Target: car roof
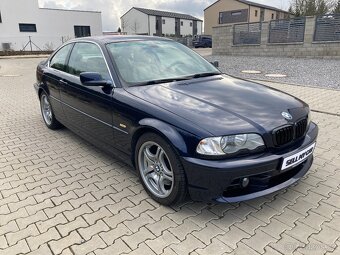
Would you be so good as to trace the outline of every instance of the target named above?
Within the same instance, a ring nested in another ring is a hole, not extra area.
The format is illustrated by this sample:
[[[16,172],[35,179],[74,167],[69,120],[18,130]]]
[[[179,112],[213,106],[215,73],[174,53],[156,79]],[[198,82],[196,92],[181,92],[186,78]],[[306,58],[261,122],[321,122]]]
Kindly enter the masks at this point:
[[[135,35],[109,35],[107,36],[100,36],[86,37],[74,39],[73,38],[72,42],[91,41],[98,43],[103,44],[118,42],[134,41],[139,40],[151,40],[166,41],[170,41],[172,40],[162,37],[153,36]]]

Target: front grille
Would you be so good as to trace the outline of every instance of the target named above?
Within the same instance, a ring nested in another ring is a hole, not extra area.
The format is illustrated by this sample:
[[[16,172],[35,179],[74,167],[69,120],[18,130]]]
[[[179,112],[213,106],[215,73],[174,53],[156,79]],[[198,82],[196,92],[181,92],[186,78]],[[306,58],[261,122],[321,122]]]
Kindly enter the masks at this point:
[[[296,139],[303,137],[305,135],[307,128],[307,119],[303,119],[292,125],[288,125],[278,129],[274,130],[273,135],[273,137],[274,145],[278,147],[289,143]]]
[[[305,133],[307,128],[307,119],[304,119],[296,123],[295,130],[295,137],[298,138],[302,137]]]
[[[274,136],[274,142],[276,146],[281,146],[288,143],[292,141],[294,137],[294,130],[293,126],[286,126],[282,128],[275,131]]]

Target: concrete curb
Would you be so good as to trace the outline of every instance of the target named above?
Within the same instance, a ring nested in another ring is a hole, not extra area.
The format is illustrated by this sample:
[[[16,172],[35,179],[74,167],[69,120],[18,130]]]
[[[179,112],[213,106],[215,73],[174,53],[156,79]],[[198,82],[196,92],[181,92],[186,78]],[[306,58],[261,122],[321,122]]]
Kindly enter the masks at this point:
[[[38,58],[47,58],[51,55],[43,54],[41,55],[21,55],[5,56],[0,56],[0,59],[23,59]]]
[[[265,82],[279,84],[283,84],[293,86],[297,86],[313,88],[319,89],[326,90],[340,91],[340,89],[335,88],[323,87],[312,85],[306,85],[294,83],[292,83],[281,81],[280,82],[278,81],[262,79],[247,79],[247,80],[255,82]]]

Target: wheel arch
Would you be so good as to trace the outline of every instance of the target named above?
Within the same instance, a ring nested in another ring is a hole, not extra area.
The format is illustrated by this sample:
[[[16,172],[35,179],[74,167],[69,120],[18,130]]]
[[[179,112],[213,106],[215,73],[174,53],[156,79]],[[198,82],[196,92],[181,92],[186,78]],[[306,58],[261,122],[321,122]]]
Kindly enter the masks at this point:
[[[38,88],[38,96],[40,100],[40,98],[42,93],[44,92],[49,96],[50,93],[49,92],[48,88],[45,84],[41,84]]]
[[[138,129],[134,133],[131,140],[131,159],[134,166],[135,166],[135,147],[139,139],[143,134],[148,133],[154,133],[158,135],[168,142],[174,150],[177,155],[185,155],[188,151],[187,146],[183,138],[180,133],[176,129],[176,128],[162,121],[155,119],[148,118],[140,121]]]

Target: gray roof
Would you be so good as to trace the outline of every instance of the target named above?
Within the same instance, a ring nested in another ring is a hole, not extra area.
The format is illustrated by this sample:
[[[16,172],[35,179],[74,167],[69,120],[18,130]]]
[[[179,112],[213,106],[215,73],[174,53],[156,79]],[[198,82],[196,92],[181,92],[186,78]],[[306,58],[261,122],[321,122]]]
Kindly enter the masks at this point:
[[[282,12],[288,13],[287,11],[271,6],[258,3],[246,0],[236,0],[236,1],[252,6],[268,9]],[[217,0],[217,1],[213,3],[203,10],[205,10],[209,8],[221,0]]]
[[[168,17],[172,18],[176,18],[190,20],[202,21],[202,20],[190,15],[186,14],[172,12],[156,10],[143,8],[135,7],[132,8],[135,9],[148,15],[155,16]],[[125,15],[124,13],[123,17]]]
[[[274,10],[276,11],[287,12],[287,11],[274,7],[267,5],[257,3],[246,0],[236,0],[238,1],[249,5],[256,6],[262,8]]]

